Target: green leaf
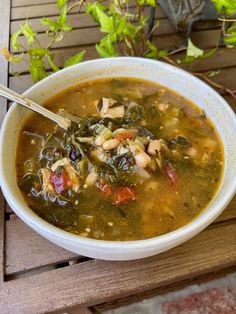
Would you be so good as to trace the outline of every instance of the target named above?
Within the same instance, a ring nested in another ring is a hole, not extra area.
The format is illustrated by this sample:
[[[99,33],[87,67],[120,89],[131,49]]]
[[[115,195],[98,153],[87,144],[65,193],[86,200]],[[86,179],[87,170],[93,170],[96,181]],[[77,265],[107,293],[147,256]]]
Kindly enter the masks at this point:
[[[98,7],[96,7],[96,12],[100,26],[101,28],[99,29],[103,32],[110,33],[114,31],[113,19],[106,14]]]
[[[106,36],[101,40],[99,44],[96,45],[96,49],[100,56],[103,57],[113,57],[118,56],[118,54],[113,45],[116,41],[116,35],[117,34],[113,33]]]
[[[29,63],[29,70],[31,74],[32,78],[32,79],[34,83],[39,81],[47,76],[47,74],[45,68],[45,64],[43,60],[42,59],[38,59],[30,58]]]
[[[228,28],[227,32],[224,38],[224,41],[228,44],[230,44],[235,45],[236,43],[236,23],[232,23],[234,24],[232,26]]]
[[[58,18],[58,23],[62,26],[66,24],[67,18],[67,5],[65,5],[61,10],[60,14]]]
[[[42,24],[49,27],[50,30],[54,32],[58,31],[60,29],[60,25],[59,23],[48,18],[44,18],[46,17],[43,18],[40,20],[41,24]]]
[[[204,51],[195,46],[192,42],[190,38],[188,41],[187,53],[186,53],[188,57],[192,57],[197,58],[203,55],[204,53]]]
[[[67,67],[81,62],[83,59],[86,51],[84,50],[79,53],[75,55],[70,58],[64,63],[64,67]]]
[[[21,29],[22,29],[22,33],[23,33],[27,41],[28,45],[32,45],[34,43],[35,35],[36,37],[36,32],[34,32],[31,26],[28,22],[27,20],[22,26]]]
[[[59,9],[61,9],[67,4],[67,0],[57,0],[57,5]]]
[[[62,28],[63,31],[65,32],[69,32],[74,28],[68,25],[64,25]]]
[[[68,32],[72,30],[72,27],[68,25],[66,25],[67,19],[67,5],[65,5],[62,9],[57,21],[57,22],[59,26],[59,30],[63,30],[64,32]]]
[[[33,48],[28,51],[28,52],[31,57],[35,57],[42,58],[48,53],[48,49],[44,48]]]
[[[234,0],[213,0],[213,1],[218,12],[218,13],[230,15],[235,13],[236,11],[236,1]]]
[[[159,58],[164,57],[168,55],[168,52],[164,50],[160,50],[152,43],[148,40],[147,42],[146,40],[146,44],[150,51],[145,55],[146,58],[157,59],[161,59]]]
[[[90,3],[86,4],[86,8],[85,10],[86,14],[88,14],[92,16],[95,22],[98,22],[96,23],[100,24],[99,21],[99,17],[98,17],[96,9],[98,8],[99,9],[104,12],[105,11],[107,10],[107,7],[102,4],[98,2],[93,2],[95,3]]]
[[[19,35],[23,34],[22,33],[22,29],[21,28],[19,29],[15,32],[13,34],[11,38],[11,42],[12,44],[13,50],[18,51],[20,47],[20,42],[18,40]]]
[[[12,60],[13,63],[17,64],[21,62],[23,60],[24,54],[20,56],[14,56]]]
[[[145,4],[146,0],[137,0],[137,4],[140,6],[143,6]]]
[[[153,7],[156,7],[157,5],[156,0],[146,0],[146,3]]]
[[[47,56],[48,62],[53,71],[56,72],[59,70],[59,66],[58,68],[57,65],[53,62],[53,58],[54,56],[53,55],[49,53],[48,55],[47,53]]]
[[[123,33],[125,29],[126,23],[126,18],[124,17],[122,18],[116,22],[116,28],[115,26],[116,31],[115,31],[117,35],[119,35]]]
[[[191,63],[196,60],[201,59],[207,58],[212,56],[216,52],[217,48],[214,48],[206,52],[203,51],[203,54],[199,55],[198,57],[189,55],[186,54],[185,58],[182,60],[177,60],[177,63],[187,64]]]

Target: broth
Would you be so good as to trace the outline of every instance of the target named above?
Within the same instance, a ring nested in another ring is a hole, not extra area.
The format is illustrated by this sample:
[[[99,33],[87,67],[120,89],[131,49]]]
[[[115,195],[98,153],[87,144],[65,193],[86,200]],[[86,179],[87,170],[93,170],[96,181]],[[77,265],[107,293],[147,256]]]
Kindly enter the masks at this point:
[[[48,100],[44,105],[49,109],[73,119],[72,127],[66,132],[50,121],[33,112],[26,122],[19,136],[16,160],[16,168],[18,184],[29,207],[39,216],[50,223],[65,230],[86,237],[108,240],[133,240],[149,238],[167,233],[187,224],[205,209],[214,196],[220,183],[223,166],[223,149],[215,128],[203,112],[189,101],[173,91],[151,82],[137,79],[117,78],[113,79],[101,79],[81,84],[66,90]]]

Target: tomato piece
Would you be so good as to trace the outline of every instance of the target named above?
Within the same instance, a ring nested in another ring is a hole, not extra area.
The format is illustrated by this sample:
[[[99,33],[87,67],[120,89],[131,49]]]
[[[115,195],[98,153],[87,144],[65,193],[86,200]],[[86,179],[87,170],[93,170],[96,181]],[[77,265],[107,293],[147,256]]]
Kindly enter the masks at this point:
[[[135,136],[135,134],[131,132],[127,131],[123,131],[125,132],[121,132],[115,135],[115,139],[119,140],[120,141],[121,141],[128,139],[133,139]]]
[[[179,187],[179,176],[176,170],[170,163],[166,163],[162,168],[165,176],[166,176],[171,186],[176,189]]]
[[[59,194],[65,190],[70,184],[70,180],[68,175],[66,171],[65,170],[60,173],[61,174],[57,174],[53,172],[52,172],[50,176],[50,181],[53,185],[55,191]]]
[[[114,187],[108,184],[104,178],[101,178],[99,182],[99,187],[105,197],[111,199],[112,203],[117,205],[122,204],[126,204],[130,201],[132,200],[136,200],[138,196],[137,192],[131,187],[124,186]]]
[[[126,204],[130,201],[132,200],[136,200],[138,196],[137,192],[132,188],[123,186],[115,188],[112,194],[112,200],[113,204],[117,204],[115,205],[122,204]]]

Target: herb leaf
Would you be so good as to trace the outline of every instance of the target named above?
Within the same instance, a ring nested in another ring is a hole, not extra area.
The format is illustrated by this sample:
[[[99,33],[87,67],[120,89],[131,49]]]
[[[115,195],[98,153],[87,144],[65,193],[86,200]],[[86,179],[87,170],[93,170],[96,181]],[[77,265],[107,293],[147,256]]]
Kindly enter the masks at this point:
[[[14,32],[11,38],[11,42],[12,44],[13,50],[18,51],[19,51],[20,45],[20,41],[19,43],[18,38],[22,33],[22,29],[20,28],[15,32]]]
[[[83,60],[85,54],[85,50],[82,51],[68,59],[64,64],[64,67],[66,67],[79,63]]]
[[[29,70],[31,74],[34,83],[46,77],[47,75],[45,68],[45,64],[43,60],[42,59],[38,59],[30,58],[29,65]]]
[[[57,4],[59,9],[61,9],[67,4],[67,0],[57,0]]]
[[[34,32],[31,26],[28,21],[26,21],[21,28],[22,32],[24,35],[27,41],[28,45],[32,45],[34,42],[36,34],[36,32]]]

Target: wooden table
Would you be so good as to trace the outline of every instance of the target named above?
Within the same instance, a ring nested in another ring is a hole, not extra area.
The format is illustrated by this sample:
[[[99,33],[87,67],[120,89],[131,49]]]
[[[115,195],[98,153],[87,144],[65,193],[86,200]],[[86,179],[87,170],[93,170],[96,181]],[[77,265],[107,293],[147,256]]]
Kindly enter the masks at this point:
[[[14,214],[1,196],[0,206],[0,313],[44,313],[48,312],[65,313],[86,313],[91,310],[96,311],[116,306],[177,288],[190,283],[234,270],[236,265],[236,197],[221,216],[209,227],[196,237],[184,244],[163,254],[142,260],[127,262],[109,262],[96,260],[76,255],[52,244],[33,231],[27,226]],[[37,31],[42,31],[39,21],[42,16],[54,16],[57,12],[55,1],[51,0],[1,0],[0,9],[0,46],[9,45],[10,34],[15,31],[23,19],[27,17]],[[87,49],[87,59],[97,58],[94,45],[101,37],[98,28],[91,19],[83,14],[78,18],[76,12],[71,12],[68,22],[76,26],[72,33],[66,35],[64,40],[58,43],[55,52],[57,62],[62,65],[63,61],[78,50]],[[191,70],[206,71],[220,69],[221,73],[214,80],[235,89],[236,85],[236,50],[220,48],[214,56],[206,61],[200,61],[188,66]],[[25,64],[10,66],[0,56],[0,82],[21,93],[30,86],[32,82]],[[154,38],[160,48],[179,46],[183,40],[183,34],[177,33],[161,10],[157,10],[156,15],[161,21],[160,26],[156,32]],[[195,43],[204,48],[210,48],[214,46],[219,33],[219,22],[201,22],[196,25],[192,38]],[[7,101],[0,99],[1,104],[0,121],[2,121],[7,110]],[[9,75],[13,70],[23,72],[20,79]],[[223,95],[235,110],[236,106],[235,102],[229,95]]]

